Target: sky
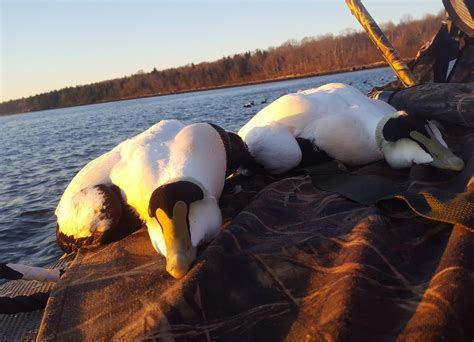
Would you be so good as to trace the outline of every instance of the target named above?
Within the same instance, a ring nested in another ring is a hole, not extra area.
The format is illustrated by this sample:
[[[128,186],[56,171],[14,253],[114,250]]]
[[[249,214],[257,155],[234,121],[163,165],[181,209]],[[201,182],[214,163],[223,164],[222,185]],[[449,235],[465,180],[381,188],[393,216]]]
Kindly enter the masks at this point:
[[[21,98],[53,90],[131,75],[140,70],[148,72],[155,68],[159,70],[188,64],[216,60],[225,56],[279,45],[290,39],[298,39],[330,33],[337,34],[361,28],[342,0],[242,0],[238,1],[222,0],[117,0],[0,0],[0,101]],[[379,24],[390,21],[397,23],[408,15],[415,19],[421,18],[427,13],[436,14],[443,9],[442,0],[364,0],[365,6]]]

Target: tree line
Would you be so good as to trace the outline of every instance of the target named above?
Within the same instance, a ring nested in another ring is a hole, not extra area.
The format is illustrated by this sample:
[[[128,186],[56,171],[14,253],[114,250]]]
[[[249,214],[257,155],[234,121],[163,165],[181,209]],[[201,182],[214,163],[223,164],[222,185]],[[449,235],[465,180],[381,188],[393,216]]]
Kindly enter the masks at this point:
[[[225,57],[213,62],[206,62],[158,71],[155,67],[151,72],[146,73],[142,71],[130,76],[81,86],[70,87],[16,100],[0,103],[0,114],[9,114],[65,107],[96,103],[124,99],[165,94],[272,80],[283,78],[306,76],[342,70],[350,70],[380,62],[382,58],[365,33],[360,31],[349,30],[337,36],[331,34],[315,37],[305,37],[301,41],[290,40],[279,46]],[[437,15],[428,15],[419,20],[411,20],[409,16],[404,17],[397,25],[390,22],[382,25],[383,31],[404,58],[413,58],[422,44],[430,39],[439,28],[443,13]]]

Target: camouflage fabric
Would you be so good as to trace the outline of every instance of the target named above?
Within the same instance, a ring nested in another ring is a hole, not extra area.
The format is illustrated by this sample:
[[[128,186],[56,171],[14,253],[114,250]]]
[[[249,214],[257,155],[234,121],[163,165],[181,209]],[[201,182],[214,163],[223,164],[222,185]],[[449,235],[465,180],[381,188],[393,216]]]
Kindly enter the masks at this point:
[[[176,281],[165,272],[165,260],[152,249],[146,231],[141,230],[121,241],[99,248],[80,251],[70,268],[53,289],[39,333],[38,340],[134,340],[141,339],[173,340],[272,341],[369,340],[434,341],[438,340],[471,341],[474,335],[474,227],[468,225],[441,223],[434,217],[424,218],[418,215],[403,201],[395,199],[372,202],[369,195],[350,199],[338,193],[317,188],[312,175],[295,173],[279,179],[264,176],[236,178],[227,184],[221,203],[226,223],[222,231],[211,243],[201,248],[195,265],[183,279]],[[431,189],[447,190],[472,197],[474,189],[474,128],[462,126],[463,122],[469,122],[474,114],[473,109],[462,114],[455,125],[444,122],[447,143],[464,160],[467,168],[461,173],[449,173],[425,166],[417,166],[407,170],[391,170],[384,161],[349,170],[339,166],[338,174],[370,178],[357,192],[369,194],[377,191],[377,183],[369,177],[382,177],[405,189],[430,194]],[[434,212],[445,204],[442,199],[430,202]],[[440,210],[457,210],[448,206]]]
[[[421,47],[414,61],[410,66],[412,71],[415,76],[417,84],[421,84],[433,82],[474,82],[474,39],[468,37],[451,24],[448,19],[447,23],[443,23],[437,33],[432,40]],[[456,62],[452,71],[448,77],[449,62],[456,59]]]
[[[398,109],[402,109],[416,116],[428,119],[432,119],[443,122],[460,125],[472,128],[474,127],[474,82],[469,83],[431,83],[420,85],[407,89],[403,89],[396,92],[390,98],[389,103]]]
[[[447,20],[447,23],[443,23],[440,28],[431,41],[425,43],[420,49],[415,59],[408,65],[411,70],[417,85],[424,85],[432,83],[470,83],[474,82],[474,38],[468,37],[460,31]],[[378,98],[387,101],[392,92],[405,88],[400,80],[397,79],[383,86],[373,88],[368,96]],[[420,101],[410,101],[411,106],[417,103],[428,104],[425,100]],[[438,104],[442,103],[438,98],[433,104]],[[450,62],[455,61],[450,71]]]
[[[450,78],[448,82],[456,82],[461,83],[470,82],[474,82],[474,42],[473,44],[474,39],[471,38],[471,44],[464,48],[461,55],[456,62],[455,69]]]

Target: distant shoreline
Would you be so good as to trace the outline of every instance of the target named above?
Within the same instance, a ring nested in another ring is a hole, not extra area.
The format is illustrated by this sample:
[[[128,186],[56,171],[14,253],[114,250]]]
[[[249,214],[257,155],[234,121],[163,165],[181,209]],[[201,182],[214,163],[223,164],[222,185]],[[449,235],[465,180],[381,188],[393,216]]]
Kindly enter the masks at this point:
[[[314,73],[290,75],[278,77],[278,78],[229,84],[219,86],[198,88],[179,91],[174,92],[158,93],[114,99],[110,100],[91,102],[78,105],[68,106],[32,111],[28,111],[13,113],[0,114],[0,116],[8,116],[15,115],[38,112],[49,110],[53,110],[78,107],[90,105],[108,103],[132,100],[146,98],[180,94],[192,93],[197,92],[239,87],[284,81],[329,75],[373,69],[385,67],[389,65],[384,61],[368,64],[344,68],[333,70]]]
[[[158,93],[140,96],[122,98],[113,100],[100,101],[89,104],[96,104],[130,100],[144,98],[164,96],[197,92],[239,87],[269,83],[298,79],[330,75],[335,74],[380,68],[389,66],[385,61],[370,64],[328,71],[313,73],[292,75],[282,76],[277,78],[264,80],[253,81],[210,87],[205,87],[174,92]],[[77,107],[76,105],[71,107]],[[68,108],[67,106],[62,108]]]
[[[142,69],[133,74],[83,85],[69,86],[18,99],[0,102],[0,115],[8,115],[46,110],[153,97],[221,89],[335,74],[377,68],[387,65],[364,31],[351,31],[335,35],[331,34],[315,37],[306,37],[300,40],[289,40],[279,46],[233,54],[213,61],[205,61],[159,70],[155,67],[147,73]],[[392,23],[386,27],[385,34],[392,42],[401,56],[412,56],[404,60],[409,60],[416,56],[420,46],[431,40],[438,30],[444,15],[441,11],[438,15],[427,15],[423,19],[403,21],[396,25]]]

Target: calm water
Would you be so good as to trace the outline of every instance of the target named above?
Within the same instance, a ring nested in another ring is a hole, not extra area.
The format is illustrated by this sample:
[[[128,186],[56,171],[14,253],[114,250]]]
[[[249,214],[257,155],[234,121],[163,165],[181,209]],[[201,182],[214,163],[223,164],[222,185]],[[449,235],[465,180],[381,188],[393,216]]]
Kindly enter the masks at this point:
[[[43,111],[25,114],[0,117],[0,261],[23,263],[34,265],[44,265],[54,261],[62,254],[55,241],[55,220],[54,211],[62,193],[73,176],[89,161],[97,157],[125,139],[135,135],[162,119],[175,118],[187,123],[200,122],[212,122],[234,132],[259,110],[266,105],[260,102],[266,98],[268,103],[287,93],[318,86],[330,82],[345,82],[367,92],[375,85],[382,85],[393,79],[393,73],[387,68],[364,71],[226,89],[141,99],[63,109]],[[243,108],[244,104],[253,100],[255,104],[252,108]]]

